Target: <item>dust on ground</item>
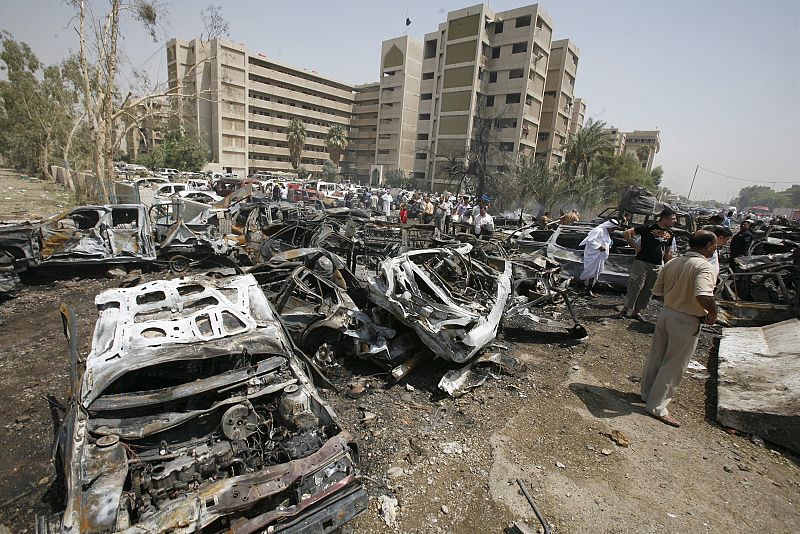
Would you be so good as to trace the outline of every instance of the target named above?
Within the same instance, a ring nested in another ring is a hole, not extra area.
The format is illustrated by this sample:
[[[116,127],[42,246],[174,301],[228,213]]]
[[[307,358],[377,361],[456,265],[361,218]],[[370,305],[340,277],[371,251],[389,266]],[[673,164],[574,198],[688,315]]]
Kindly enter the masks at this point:
[[[32,220],[41,219],[65,211],[74,206],[74,200],[64,188],[55,182],[28,177],[9,169],[0,169],[0,221],[23,220]]]
[[[643,356],[649,345],[657,309],[655,302],[645,315],[650,322],[612,319],[622,297],[610,292],[593,301],[577,300],[577,313],[591,335],[581,342],[550,332],[538,332],[517,321],[506,325],[498,340],[527,365],[527,370],[511,376],[500,375],[455,401],[443,396],[435,386],[448,367],[434,361],[421,366],[402,382],[390,386],[385,372],[365,363],[349,362],[328,371],[339,390],[322,392],[359,445],[364,482],[370,495],[370,509],[351,524],[356,533],[498,532],[517,519],[537,528],[535,515],[515,483],[520,477],[555,533],[796,532],[800,519],[800,477],[798,458],[781,449],[756,447],[746,436],[729,434],[716,423],[715,331],[703,332],[695,359],[709,368],[710,378],[690,369],[670,410],[684,425],[678,430],[647,416],[637,394]],[[35,515],[58,511],[63,498],[49,460],[58,416],[44,397],[51,395],[63,402],[68,382],[68,359],[58,308],[62,301],[73,307],[79,318],[79,351],[87,353],[96,315],[94,295],[120,283],[97,269],[35,278],[15,298],[0,303],[0,524],[20,533],[33,532]],[[396,526],[387,527],[377,507],[382,495],[398,499]],[[44,216],[60,211],[58,195],[40,202],[41,213],[26,212],[25,217]],[[348,398],[346,385],[356,380],[368,386],[363,397]],[[607,435],[620,430],[631,444],[618,447]],[[8,181],[0,176],[0,203],[6,194]],[[161,273],[145,273],[142,282],[165,275]],[[8,216],[10,204],[0,204],[0,215]]]

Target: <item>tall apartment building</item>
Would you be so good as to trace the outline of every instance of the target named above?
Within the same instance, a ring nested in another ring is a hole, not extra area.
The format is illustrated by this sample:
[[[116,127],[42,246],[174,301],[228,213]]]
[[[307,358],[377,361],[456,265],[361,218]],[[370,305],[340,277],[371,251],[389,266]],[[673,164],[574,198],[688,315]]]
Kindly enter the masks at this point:
[[[573,102],[569,133],[570,136],[575,134],[582,130],[585,121],[586,109],[586,101],[580,98],[575,98]]]
[[[186,98],[190,103],[187,117],[197,123],[199,132],[210,148],[212,162],[223,171],[237,173],[242,176],[259,171],[291,171],[286,129],[291,118],[299,118],[305,123],[307,137],[301,157],[301,166],[312,172],[319,172],[328,156],[325,139],[329,127],[337,123],[349,130],[355,97],[353,86],[321,75],[316,72],[290,66],[249,51],[244,45],[221,39],[184,41],[173,39],[167,43],[169,86],[176,89],[179,80],[183,80],[185,95],[200,95],[200,98]],[[349,161],[345,160],[343,167],[346,174]]]
[[[648,171],[652,170],[653,160],[655,155],[660,149],[660,130],[649,131],[635,130],[634,131],[625,133],[625,139],[624,152],[633,156],[639,161],[642,167]]]
[[[459,157],[469,152],[479,125],[492,123],[492,147],[498,149],[491,162],[500,165],[513,161],[519,153],[535,154],[552,34],[552,21],[539,5],[533,5],[496,13],[483,3],[448,13],[446,22],[440,24],[438,31],[426,34],[424,43],[416,151],[413,176],[439,189],[446,188],[451,177],[441,172],[438,163],[446,157]]]
[[[608,127],[603,130],[610,132],[613,138],[614,142],[614,155],[619,155],[623,153],[625,149],[626,138],[626,134],[620,131],[617,127],[613,126]]]
[[[375,164],[383,167],[384,171],[401,169],[410,170],[414,167],[415,147],[417,133],[418,111],[421,102],[420,87],[422,71],[422,44],[407,35],[384,41],[381,48],[381,63],[377,137],[377,148],[375,156]]]
[[[163,133],[170,117],[170,103],[167,97],[160,97],[147,100],[133,110],[135,117],[136,126],[131,125],[124,138],[124,147],[130,161],[134,163],[141,155],[150,153],[163,143]]]
[[[345,156],[349,174],[353,175],[357,180],[366,181],[375,163],[375,157],[377,148],[379,103],[380,97],[380,83],[376,82],[357,86],[355,88],[353,112],[350,123],[350,128],[348,136],[349,141]]]
[[[562,162],[565,154],[563,146],[567,142],[570,130],[573,110],[574,92],[579,56],[579,50],[569,38],[552,42],[545,86],[543,107],[541,115],[541,123],[538,136],[537,157],[544,159],[551,168]]]

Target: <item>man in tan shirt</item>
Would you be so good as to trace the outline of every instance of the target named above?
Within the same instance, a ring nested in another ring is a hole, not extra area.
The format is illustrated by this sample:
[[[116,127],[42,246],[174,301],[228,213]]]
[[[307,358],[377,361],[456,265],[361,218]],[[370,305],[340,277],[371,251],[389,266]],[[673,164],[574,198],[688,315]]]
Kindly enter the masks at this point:
[[[690,251],[683,256],[667,262],[658,275],[652,293],[656,296],[663,297],[664,305],[657,322],[649,353],[645,359],[641,383],[641,398],[646,404],[646,410],[656,418],[669,425],[679,427],[680,423],[669,413],[666,407],[676,393],[679,384],[697,345],[702,322],[711,325],[716,322],[717,309],[714,297],[715,275],[709,259],[716,249],[716,237],[711,231],[699,230],[690,237],[689,243]]]

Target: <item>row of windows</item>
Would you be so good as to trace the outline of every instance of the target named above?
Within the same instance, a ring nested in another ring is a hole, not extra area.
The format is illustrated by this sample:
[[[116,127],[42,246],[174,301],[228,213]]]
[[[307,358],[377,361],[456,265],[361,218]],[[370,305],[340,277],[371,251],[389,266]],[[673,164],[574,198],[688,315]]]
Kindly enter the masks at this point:
[[[300,118],[304,124],[310,124],[328,128],[330,127],[332,123],[308,118],[301,115],[294,117],[278,113],[274,113],[250,105],[249,112],[252,114],[270,117],[275,117],[280,119],[289,120],[296,118]]]
[[[288,143],[285,142],[269,141],[258,139],[250,138],[249,143],[251,145],[272,147],[281,148],[288,148]],[[327,152],[327,149],[325,147],[313,145],[304,145],[303,150],[311,152]]]
[[[301,72],[289,70],[276,65],[263,62],[251,57],[249,59],[249,63],[282,73],[286,75],[314,82],[336,89],[346,91],[351,91],[351,88],[332,83],[323,79],[314,77]],[[347,100],[343,98],[338,98],[331,95],[326,95],[323,93],[321,97],[326,99],[343,103],[347,103]],[[305,93],[310,95],[312,93]]]
[[[306,91],[301,91],[285,84],[281,84],[274,81],[254,74],[250,74],[249,79],[266,85],[270,85],[284,90],[291,91],[318,98],[325,98],[322,96]],[[338,110],[330,108],[311,107],[304,103],[298,97],[297,102],[305,109],[312,109],[317,112],[330,114],[331,115],[344,117],[348,116],[348,113]],[[270,97],[263,93],[258,93],[252,90],[249,95],[253,98],[276,102],[281,104],[295,107],[297,104],[290,100],[281,100],[275,97]],[[352,106],[352,102],[339,102],[345,104]],[[338,100],[329,99],[337,102]]]

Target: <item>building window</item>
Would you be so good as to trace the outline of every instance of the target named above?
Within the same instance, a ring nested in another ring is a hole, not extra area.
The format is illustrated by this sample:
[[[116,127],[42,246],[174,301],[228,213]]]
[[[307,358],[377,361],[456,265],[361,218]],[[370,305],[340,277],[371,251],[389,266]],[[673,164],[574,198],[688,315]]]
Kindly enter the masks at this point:
[[[414,172],[413,177],[416,179],[424,179],[425,177],[425,172]]]
[[[515,19],[515,27],[517,28],[529,26],[531,25],[531,17],[532,16],[528,15],[526,16],[522,16]]]
[[[524,73],[524,69],[511,69],[509,72],[509,79],[518,79],[523,77]]]
[[[430,93],[425,93],[420,95],[420,99],[423,100],[431,100],[432,98],[432,94]]]
[[[437,40],[433,39],[435,40],[430,40],[425,42],[424,51],[424,59],[435,58],[437,49]]]
[[[491,58],[494,59],[500,58],[501,47],[499,46],[495,47],[493,47],[492,50]]]
[[[538,135],[538,140],[541,141],[547,141],[549,138],[549,132],[540,132]]]
[[[497,71],[490,71],[489,74],[489,83],[495,83],[497,80]]]
[[[525,42],[514,43],[512,46],[512,54],[521,53],[526,52],[528,44],[526,40]]]
[[[417,136],[417,140],[428,140],[429,138],[429,134],[425,133],[426,134],[418,134]]]
[[[489,107],[494,107],[495,97],[494,95],[490,95],[486,97],[486,106]]]
[[[389,154],[389,150],[387,149],[379,149],[378,152],[379,155],[387,155]]]
[[[415,155],[415,159],[418,160],[423,160],[427,159],[427,153],[422,152],[420,153],[416,153]]]
[[[543,93],[545,97],[555,97],[556,95],[556,91],[547,91]]]
[[[422,74],[422,80],[426,80],[433,79],[434,77],[434,72],[426,72]]]
[[[529,94],[526,94],[526,105],[530,106],[531,105],[533,104],[533,96]]]
[[[520,93],[514,93],[510,94],[506,94],[506,104],[512,104],[519,103],[520,101]]]
[[[419,114],[419,120],[430,120],[431,116],[430,113],[421,113],[423,114]]]
[[[504,22],[502,21],[497,21],[499,22],[495,22],[494,28],[494,32],[495,34],[499,34],[503,33],[504,26]]]
[[[501,151],[512,152],[514,151],[514,143],[512,142],[502,142],[498,145]]]

